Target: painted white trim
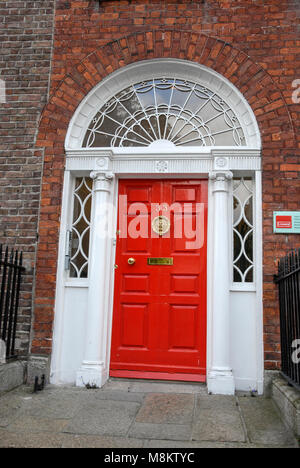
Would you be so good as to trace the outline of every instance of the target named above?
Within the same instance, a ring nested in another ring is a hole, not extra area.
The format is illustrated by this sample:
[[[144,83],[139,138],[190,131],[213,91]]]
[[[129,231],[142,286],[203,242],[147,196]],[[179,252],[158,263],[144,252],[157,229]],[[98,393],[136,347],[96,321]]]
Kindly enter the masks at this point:
[[[79,175],[77,176],[86,174],[90,171],[109,170],[118,175],[132,175],[144,173],[149,175],[186,174],[206,174],[214,170],[251,171],[256,171],[261,169],[261,157],[260,150],[248,148],[206,148],[204,152],[196,148],[189,149],[189,152],[175,151],[159,151],[154,154],[152,150],[146,151],[132,151],[121,152],[113,150],[97,150],[93,149],[67,150],[66,155],[66,169],[75,172]],[[220,167],[221,164],[226,165],[226,167]]]
[[[254,199],[255,213],[255,220],[254,224],[255,228],[255,274],[256,296],[256,334],[257,344],[256,342],[257,382],[262,383],[258,387],[258,393],[263,394],[264,368],[264,344],[263,335],[264,337],[263,328],[264,328],[263,321],[263,235],[262,212],[262,174],[260,170],[255,173],[255,195]]]
[[[230,353],[231,332],[230,327],[230,260],[231,228],[229,204],[231,181],[233,177],[233,172],[226,170],[221,171],[213,171],[208,175],[211,182],[211,187],[213,210],[213,233],[211,242],[213,250],[213,260],[211,270],[212,289],[210,314],[212,327],[210,328],[211,334],[208,338],[210,341],[210,365],[207,369],[207,381],[208,391],[213,394],[220,394],[233,395],[235,391],[235,385],[231,362]]]
[[[250,146],[239,147],[235,146],[229,147],[230,146],[218,147],[213,146],[211,147],[197,147],[191,146],[184,149],[181,147],[166,148],[162,142],[161,148],[157,144],[155,151],[153,147],[129,148],[88,148],[66,149],[67,156],[74,157],[78,156],[83,157],[84,154],[87,157],[91,157],[99,155],[118,158],[128,158],[130,154],[134,158],[147,157],[157,158],[157,154],[161,154],[175,158],[179,155],[183,155],[187,158],[195,157],[201,155],[209,155],[213,152],[214,156],[222,155],[226,157],[230,157],[234,155],[241,157],[260,157],[261,153],[261,149]]]
[[[213,204],[213,196],[212,191],[213,181],[210,179],[208,179],[208,214],[207,237],[207,369],[211,369],[212,365],[212,341],[210,338],[213,332],[213,324],[212,313],[211,313],[213,305],[213,266],[214,256],[213,239],[214,227]]]
[[[93,216],[91,220],[93,227],[91,235],[89,266],[89,281],[90,281],[88,293],[86,334],[84,345],[84,354],[81,366],[77,371],[76,382],[77,386],[94,385],[98,387],[102,387],[108,378],[109,370],[109,357],[107,351],[107,339],[109,296],[106,292],[110,290],[111,276],[109,272],[111,270],[111,243],[109,238],[105,233],[106,226],[112,221],[110,214],[104,207],[111,201],[112,183],[115,176],[110,172],[93,172],[89,175],[94,179],[93,190]]]
[[[230,291],[233,292],[256,292],[257,288],[256,289],[256,284],[252,283],[233,283],[230,287]]]
[[[70,280],[65,282],[65,287],[68,288],[88,288],[89,286],[89,282],[82,279],[74,278],[74,280],[70,279]]]
[[[108,271],[112,273],[109,276],[108,290],[107,301],[107,308],[108,312],[106,330],[107,330],[106,335],[106,352],[105,361],[107,364],[107,375],[109,374],[110,364],[111,345],[112,333],[113,312],[114,302],[114,294],[115,272],[116,244],[117,227],[118,219],[118,179],[119,178],[115,177],[112,183],[111,194],[111,199],[115,208],[114,217],[111,218],[113,231],[115,234],[110,240],[108,257]]]
[[[66,277],[65,272],[66,232],[68,227],[69,211],[69,207],[73,205],[73,190],[74,182],[69,171],[66,170],[64,179],[63,194],[61,218],[60,234],[59,239],[58,258],[57,277],[54,316],[53,341],[53,347],[51,360],[50,383],[59,383],[60,373],[60,361],[62,344],[64,332],[63,321],[65,289],[65,281]]]

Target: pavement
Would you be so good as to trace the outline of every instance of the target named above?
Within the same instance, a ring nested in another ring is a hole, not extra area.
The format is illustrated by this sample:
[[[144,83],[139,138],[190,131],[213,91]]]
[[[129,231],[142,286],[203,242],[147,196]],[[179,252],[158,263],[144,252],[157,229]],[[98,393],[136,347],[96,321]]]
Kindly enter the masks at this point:
[[[205,384],[178,383],[117,379],[110,379],[102,389],[91,389],[49,385],[41,392],[34,394],[32,387],[23,386],[0,396],[0,447],[53,448],[191,448],[260,448],[267,447],[296,448],[298,445],[292,434],[282,422],[272,400],[262,397],[239,394],[235,396],[222,396],[208,395]]]

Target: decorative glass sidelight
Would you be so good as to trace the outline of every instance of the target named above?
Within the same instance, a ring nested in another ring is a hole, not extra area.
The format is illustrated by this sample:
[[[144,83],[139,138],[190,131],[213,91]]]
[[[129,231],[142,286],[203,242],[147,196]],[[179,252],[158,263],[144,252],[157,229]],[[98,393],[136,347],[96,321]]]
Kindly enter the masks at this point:
[[[149,80],[132,85],[114,96],[104,105],[91,121],[84,139],[83,147],[148,147],[156,142],[167,141],[172,146],[246,146],[245,136],[240,123],[235,113],[219,95],[207,88],[193,82],[172,78],[162,78]]]
[[[253,205],[254,188],[253,179],[244,177],[246,178],[242,178],[234,179],[233,184],[233,279],[234,283],[250,283],[254,281],[254,261],[253,252],[254,254]]]
[[[90,238],[91,207],[92,197],[92,190],[93,182],[91,178],[85,177],[80,177],[75,180],[74,200],[73,211],[73,218],[70,242],[70,278],[88,278],[88,262]]]

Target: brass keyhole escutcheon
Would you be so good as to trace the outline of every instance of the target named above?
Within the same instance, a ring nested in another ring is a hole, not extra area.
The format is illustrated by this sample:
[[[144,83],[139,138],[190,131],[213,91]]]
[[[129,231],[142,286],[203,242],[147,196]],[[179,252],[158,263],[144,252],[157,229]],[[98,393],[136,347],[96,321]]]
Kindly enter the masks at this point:
[[[129,258],[128,261],[129,266],[130,265],[134,265],[136,261],[134,258]]]

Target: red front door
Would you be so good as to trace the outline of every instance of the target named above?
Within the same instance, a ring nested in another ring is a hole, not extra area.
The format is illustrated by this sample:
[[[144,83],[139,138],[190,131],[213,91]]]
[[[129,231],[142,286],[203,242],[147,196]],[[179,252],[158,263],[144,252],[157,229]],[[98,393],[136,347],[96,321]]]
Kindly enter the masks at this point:
[[[116,265],[110,375],[115,376],[185,380],[204,380],[206,372],[206,307],[207,207],[207,180],[186,181],[182,180],[120,180],[119,185],[119,221],[116,257]]]

